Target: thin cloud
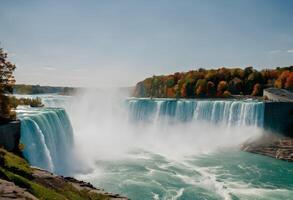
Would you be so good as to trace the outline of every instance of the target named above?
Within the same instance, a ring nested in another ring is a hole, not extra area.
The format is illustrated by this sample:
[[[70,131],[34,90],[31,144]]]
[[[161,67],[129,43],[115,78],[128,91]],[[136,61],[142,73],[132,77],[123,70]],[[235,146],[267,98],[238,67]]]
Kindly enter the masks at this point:
[[[42,68],[45,70],[51,71],[56,70],[56,68],[48,66]]]
[[[283,50],[282,50],[276,49],[278,50],[274,50],[268,51],[269,54],[273,54],[284,53],[293,53],[293,49]]]
[[[80,72],[87,72],[88,70],[89,69],[81,68],[76,68],[71,71]]]
[[[283,51],[281,50],[272,50],[267,53],[271,54],[275,54],[280,53]]]

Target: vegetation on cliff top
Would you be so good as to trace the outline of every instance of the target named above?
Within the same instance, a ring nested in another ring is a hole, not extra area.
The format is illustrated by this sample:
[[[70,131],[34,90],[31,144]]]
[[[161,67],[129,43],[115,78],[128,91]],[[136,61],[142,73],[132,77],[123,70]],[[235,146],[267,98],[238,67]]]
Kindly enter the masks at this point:
[[[198,98],[202,97],[209,98],[214,98],[218,97],[223,98],[233,95],[244,95],[261,96],[264,88],[273,87],[288,89],[293,89],[293,66],[289,67],[287,67],[272,69],[266,69],[259,71],[252,67],[248,67],[244,69],[238,68],[233,68],[205,69],[194,70],[187,72],[177,72],[170,75],[154,76],[137,83],[134,93],[134,97],[146,97],[169,98]]]
[[[27,162],[22,158],[16,155],[5,150],[0,148],[0,178],[13,183],[19,187],[24,189],[39,199],[48,200],[66,200],[70,199],[75,200],[94,200],[119,199],[127,199],[125,198],[121,198],[120,196],[107,193],[102,190],[98,190],[92,187],[90,184],[79,181],[72,178],[65,178],[60,176],[56,176],[48,172],[39,169],[31,168]],[[0,196],[1,199],[1,193]]]
[[[33,107],[42,107],[44,106],[40,97],[32,98],[16,98],[15,96],[11,96],[10,99],[11,105],[13,108],[17,108],[18,105],[27,105]]]
[[[41,94],[52,93],[56,93],[64,95],[72,95],[76,93],[80,88],[66,87],[47,86],[33,85],[20,84],[16,84],[13,88],[13,93],[18,94]]]

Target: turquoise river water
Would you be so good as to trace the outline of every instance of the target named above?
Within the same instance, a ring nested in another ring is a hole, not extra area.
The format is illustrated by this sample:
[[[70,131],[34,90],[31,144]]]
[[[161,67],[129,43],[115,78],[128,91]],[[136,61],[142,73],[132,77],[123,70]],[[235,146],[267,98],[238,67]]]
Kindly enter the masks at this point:
[[[25,147],[24,154],[31,164],[62,175],[70,175],[89,182],[108,191],[124,195],[134,200],[187,200],[246,199],[250,200],[293,199],[293,164],[263,156],[240,151],[239,148],[242,143],[261,134],[266,134],[262,131],[264,107],[262,102],[251,100],[236,101],[232,100],[183,100],[161,99],[137,99],[133,98],[114,101],[111,96],[102,100],[97,100],[94,95],[86,94],[74,100],[70,97],[55,95],[40,95],[46,108],[37,108],[21,107],[17,108],[18,118],[22,121],[21,134],[21,140]]]

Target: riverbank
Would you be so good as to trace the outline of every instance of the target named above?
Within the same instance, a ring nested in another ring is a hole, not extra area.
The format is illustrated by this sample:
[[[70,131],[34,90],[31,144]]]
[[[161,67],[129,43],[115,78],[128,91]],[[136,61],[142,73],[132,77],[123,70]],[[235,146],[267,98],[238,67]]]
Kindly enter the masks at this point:
[[[280,135],[272,134],[268,134],[262,136],[256,140],[247,142],[246,143],[242,145],[241,150],[249,152],[263,155],[290,162],[293,162],[293,138],[289,137],[285,137]]]
[[[32,167],[22,158],[14,154],[3,149],[0,149],[0,199],[24,199],[29,200],[44,199],[49,200],[53,199],[58,200],[74,199],[79,200],[126,200],[128,199],[117,194],[108,193],[102,189],[95,188],[91,184],[68,177],[58,176],[44,170]]]

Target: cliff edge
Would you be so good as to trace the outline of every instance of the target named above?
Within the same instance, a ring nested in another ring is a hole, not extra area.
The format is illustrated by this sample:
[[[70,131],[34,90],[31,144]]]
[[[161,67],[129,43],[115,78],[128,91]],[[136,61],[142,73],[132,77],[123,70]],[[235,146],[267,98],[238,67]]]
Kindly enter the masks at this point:
[[[22,158],[1,148],[0,151],[0,199],[6,200],[13,199],[18,199],[35,200],[39,199],[52,200],[50,199],[59,200],[126,200],[128,199],[117,194],[108,193],[102,189],[98,189],[94,187],[89,183],[83,182],[70,177],[58,176],[44,170],[32,167]]]

